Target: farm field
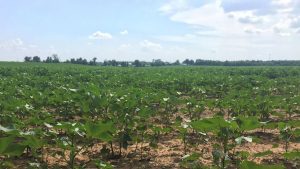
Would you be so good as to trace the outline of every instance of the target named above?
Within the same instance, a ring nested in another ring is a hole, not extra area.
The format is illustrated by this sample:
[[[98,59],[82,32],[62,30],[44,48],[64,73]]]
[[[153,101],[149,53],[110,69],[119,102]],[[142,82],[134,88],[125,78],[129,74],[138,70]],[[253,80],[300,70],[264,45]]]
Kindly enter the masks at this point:
[[[206,168],[279,169],[283,168],[294,169],[300,168],[300,67],[194,67],[182,66],[133,68],[89,66],[66,64],[19,63],[8,63],[2,62],[0,66],[0,168],[101,168],[105,169],[116,168]]]

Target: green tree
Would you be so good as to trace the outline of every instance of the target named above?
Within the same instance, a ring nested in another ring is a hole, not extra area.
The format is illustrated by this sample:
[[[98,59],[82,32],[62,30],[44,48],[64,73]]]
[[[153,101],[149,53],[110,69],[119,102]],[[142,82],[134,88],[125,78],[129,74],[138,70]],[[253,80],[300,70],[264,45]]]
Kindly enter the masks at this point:
[[[32,62],[41,62],[41,60],[39,56],[35,56],[32,58]]]

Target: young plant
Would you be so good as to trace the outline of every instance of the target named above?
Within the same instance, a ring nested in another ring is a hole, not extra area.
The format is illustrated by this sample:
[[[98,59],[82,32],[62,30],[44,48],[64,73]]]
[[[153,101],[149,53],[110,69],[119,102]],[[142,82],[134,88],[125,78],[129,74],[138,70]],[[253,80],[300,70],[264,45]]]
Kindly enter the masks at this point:
[[[89,121],[85,124],[86,134],[88,139],[91,139],[97,141],[102,141],[105,143],[110,145],[110,152],[111,157],[113,157],[115,156],[114,152],[113,143],[113,139],[116,132],[116,130],[112,121],[104,122],[99,121],[97,122]],[[103,152],[107,152],[106,146],[103,146],[102,151]],[[109,153],[102,153],[106,155]]]
[[[280,130],[280,136],[282,140],[283,140],[285,144],[284,143],[285,147],[284,145],[285,149],[285,152],[288,152],[289,143],[293,135],[292,131],[292,127],[286,123],[280,122],[278,125],[278,126]]]
[[[71,169],[72,169],[76,167],[76,156],[84,150],[91,146],[92,142],[90,142],[90,140],[84,138],[86,134],[85,132],[85,128],[83,124],[75,122],[76,123],[65,122],[61,122],[54,126],[54,129],[60,131],[56,137],[55,139],[56,145],[62,150],[56,153],[60,154]]]
[[[226,169],[226,161],[228,160],[228,156],[229,150],[233,149],[233,144],[235,136],[235,130],[237,127],[236,123],[234,122],[225,121],[222,117],[216,117],[214,118],[201,120],[193,122],[191,124],[194,129],[199,132],[212,132],[216,135],[216,139],[219,144],[217,146],[217,143],[213,152],[213,156],[215,157],[215,161],[217,165],[224,169],[225,167]]]

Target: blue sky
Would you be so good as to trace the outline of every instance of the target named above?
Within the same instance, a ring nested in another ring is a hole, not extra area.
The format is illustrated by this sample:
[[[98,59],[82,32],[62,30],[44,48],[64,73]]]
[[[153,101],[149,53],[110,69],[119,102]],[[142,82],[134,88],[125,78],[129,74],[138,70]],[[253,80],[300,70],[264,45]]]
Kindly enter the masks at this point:
[[[139,59],[149,61],[153,59],[162,59],[168,61],[183,60],[187,58],[196,59],[225,60],[241,60],[300,59],[300,0],[174,0],[84,0],[8,0],[0,0],[0,60],[11,61],[22,61],[25,56],[40,56],[44,58],[55,53],[63,60],[75,57],[83,57],[89,59],[96,57],[101,61],[106,59],[127,60]]]

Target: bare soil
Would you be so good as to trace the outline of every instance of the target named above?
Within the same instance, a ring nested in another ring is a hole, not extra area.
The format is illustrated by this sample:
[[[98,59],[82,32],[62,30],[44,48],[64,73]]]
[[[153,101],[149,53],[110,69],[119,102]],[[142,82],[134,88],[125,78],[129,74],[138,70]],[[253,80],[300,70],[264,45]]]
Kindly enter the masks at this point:
[[[184,152],[184,146],[182,141],[179,137],[179,133],[175,130],[167,134],[161,135],[161,138],[156,148],[151,148],[149,143],[145,142],[137,145],[134,143],[127,148],[122,150],[122,157],[118,158],[109,158],[104,160],[118,168],[123,169],[154,169],[161,168],[166,169],[181,168],[180,164],[183,156],[196,152],[201,154],[199,160],[201,164],[209,166],[213,164],[212,152],[213,146],[216,142],[212,140],[194,145],[188,144],[186,154]],[[280,140],[279,135],[280,134],[278,129],[255,129],[244,134],[259,138],[259,142],[244,143],[235,147],[233,152],[245,151],[250,154],[249,159],[257,163],[272,164],[287,163],[281,154],[285,153],[284,143]],[[98,143],[84,152],[81,152],[77,155],[76,160],[79,164],[83,164],[89,162],[90,158],[102,160],[103,158],[100,153],[101,150],[104,145],[102,143]],[[43,150],[47,152],[43,159],[44,162],[51,168],[59,167],[60,168],[67,168],[67,163],[63,160],[62,156],[57,155],[53,155],[53,153],[60,150],[56,148],[52,148],[48,147]],[[28,165],[29,158],[24,156],[24,158],[13,159],[13,164],[19,168],[23,168]],[[289,150],[291,151],[300,150],[300,143],[289,143]],[[264,152],[269,150],[274,153],[261,157],[254,158],[254,154]],[[202,115],[203,118],[208,118],[213,116],[214,112],[207,110]],[[174,116],[181,116],[183,119],[188,120],[186,116],[179,113],[175,113]],[[85,168],[97,168],[93,163],[89,163]],[[284,164],[288,168],[297,168],[300,166],[294,166],[290,164]],[[67,157],[70,152],[67,151],[62,153],[65,153]],[[115,149],[118,150],[117,145],[114,145]],[[272,118],[277,120],[277,116]]]

